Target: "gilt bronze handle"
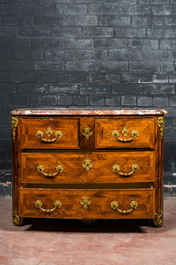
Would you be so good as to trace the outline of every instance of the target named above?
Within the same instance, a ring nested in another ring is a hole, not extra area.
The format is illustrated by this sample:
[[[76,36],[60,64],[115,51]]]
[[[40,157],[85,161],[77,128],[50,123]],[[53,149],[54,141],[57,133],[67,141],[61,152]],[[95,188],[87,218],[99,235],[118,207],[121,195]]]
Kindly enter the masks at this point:
[[[127,210],[122,210],[117,207],[119,207],[119,203],[116,201],[112,201],[110,204],[110,205],[113,210],[117,210],[119,213],[124,214],[128,214],[133,210],[135,210],[138,206],[138,205],[137,201],[134,200],[130,202],[131,209]]]
[[[85,127],[82,133],[83,137],[84,135],[87,140],[89,139],[89,138],[93,133],[91,130],[91,128],[87,127]]]
[[[133,164],[131,167],[131,171],[128,173],[126,173],[120,172],[120,166],[116,164],[112,167],[113,172],[115,172],[122,176],[129,176],[133,174],[135,172],[139,170],[139,168],[138,164]]]
[[[44,132],[40,130],[36,133],[37,138],[41,139],[42,141],[48,143],[52,143],[56,141],[56,140],[61,138],[63,135],[64,134],[60,131],[59,130],[54,133],[55,135],[56,136],[52,139],[48,139],[44,138]],[[46,135],[49,137],[51,137],[52,133],[53,135],[53,131],[49,126],[46,130]]]
[[[42,208],[43,204],[41,200],[36,200],[35,203],[35,207],[39,208],[40,210],[46,213],[50,213],[56,210],[56,209],[60,209],[62,206],[62,204],[59,200],[54,202],[54,205],[55,207],[51,209],[46,209]]]
[[[56,172],[52,174],[50,174],[43,172],[45,171],[45,167],[42,165],[38,165],[37,167],[37,171],[45,176],[45,177],[52,178],[58,174],[58,173],[62,173],[64,171],[64,167],[61,165],[57,165],[56,170]]]
[[[87,171],[85,172],[89,172],[90,170],[94,165],[90,159],[88,157],[85,161],[84,159],[84,163],[82,163],[82,167]]]
[[[88,208],[91,204],[92,203],[90,199],[88,198],[90,197],[84,196],[83,195],[81,202],[80,200],[80,204],[84,207],[85,210],[88,209]]]
[[[120,137],[119,138],[120,133],[118,130],[114,130],[112,133],[112,136],[116,139],[117,139],[122,142],[129,142],[133,140],[133,138],[135,138],[139,136],[139,134],[137,130],[135,128],[133,131],[132,129],[131,136],[130,138],[126,138],[124,139]],[[127,136],[129,132],[128,128],[126,127],[125,126],[122,130],[122,134],[125,136]]]

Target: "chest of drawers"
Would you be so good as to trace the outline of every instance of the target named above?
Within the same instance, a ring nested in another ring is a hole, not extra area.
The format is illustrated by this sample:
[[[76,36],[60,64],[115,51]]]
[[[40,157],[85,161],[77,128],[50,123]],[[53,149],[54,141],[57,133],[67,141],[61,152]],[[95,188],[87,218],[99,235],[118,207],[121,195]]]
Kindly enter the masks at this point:
[[[151,219],[155,226],[162,226],[163,222],[163,154],[164,132],[164,118],[165,110],[121,110],[59,109],[19,109],[11,112],[12,116],[13,169],[13,202],[12,217],[14,225],[21,225],[24,218],[53,218],[91,220],[96,219]]]

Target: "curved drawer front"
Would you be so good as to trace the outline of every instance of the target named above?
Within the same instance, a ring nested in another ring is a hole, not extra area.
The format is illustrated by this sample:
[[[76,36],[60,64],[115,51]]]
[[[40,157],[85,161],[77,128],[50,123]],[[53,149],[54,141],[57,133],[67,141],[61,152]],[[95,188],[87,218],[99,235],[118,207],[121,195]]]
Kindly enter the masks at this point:
[[[66,152],[60,153],[21,153],[21,183],[46,183],[69,184],[103,183],[119,183],[142,182],[152,182],[155,178],[155,157],[153,152],[143,151],[145,152],[113,152],[75,153]]]
[[[154,189],[146,189],[114,190],[104,189],[100,190],[96,189],[94,190],[84,189],[62,189],[64,190],[56,189],[33,189],[21,188],[19,191],[19,212],[20,216],[27,217],[56,218],[82,219],[86,218],[109,219],[113,219],[154,218],[154,208],[155,200]]]
[[[21,122],[20,143],[22,149],[58,149],[79,149],[78,142],[79,144],[78,137],[78,119],[26,119],[22,119]]]
[[[155,126],[153,118],[137,119],[131,118],[133,119],[95,119],[95,147],[98,148],[153,148],[155,143]]]

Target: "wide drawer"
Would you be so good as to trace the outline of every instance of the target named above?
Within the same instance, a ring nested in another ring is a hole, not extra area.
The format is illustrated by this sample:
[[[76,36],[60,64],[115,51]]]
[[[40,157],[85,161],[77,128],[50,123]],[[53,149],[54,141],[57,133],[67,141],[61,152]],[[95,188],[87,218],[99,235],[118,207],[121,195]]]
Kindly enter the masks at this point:
[[[138,118],[125,119],[112,118],[110,119],[95,119],[95,147],[98,148],[153,148],[155,143],[155,123],[154,118],[136,119]]]
[[[155,180],[155,157],[154,152],[145,151],[143,152],[106,152],[84,153],[79,152],[73,153],[68,152],[54,153],[21,153],[21,183],[46,183],[69,184],[99,183],[118,183],[141,182],[151,182]]]
[[[33,189],[21,188],[19,191],[19,215],[23,217],[58,218],[63,218],[80,219],[84,218],[107,219],[114,219],[153,218],[154,214],[155,196],[154,189],[146,189],[118,190],[100,189],[92,190],[86,189],[82,190],[78,189]]]
[[[78,149],[79,145],[78,136],[78,119],[46,119],[22,119],[21,121],[20,144],[21,148],[32,149]]]

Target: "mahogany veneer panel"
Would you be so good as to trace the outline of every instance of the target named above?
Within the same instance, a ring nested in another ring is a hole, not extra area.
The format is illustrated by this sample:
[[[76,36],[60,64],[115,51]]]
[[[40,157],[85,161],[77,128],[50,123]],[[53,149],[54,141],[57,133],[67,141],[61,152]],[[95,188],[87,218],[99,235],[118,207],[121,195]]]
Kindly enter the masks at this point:
[[[127,219],[154,218],[154,210],[155,194],[153,189],[119,190],[95,190],[97,189],[92,190],[86,189],[87,190],[75,189],[62,189],[64,190],[56,189],[29,189],[21,188],[19,191],[20,198],[19,205],[19,214],[24,217],[57,218],[70,218],[85,219],[83,218],[100,219]],[[109,206],[112,201],[117,201],[119,204],[119,209],[126,210],[130,209],[130,202],[133,200],[137,201],[138,207],[134,210],[133,210],[128,214],[123,215]],[[35,207],[35,200],[41,200],[43,204],[44,209],[53,209],[53,203],[58,200],[62,202],[62,207],[48,214]],[[92,203],[88,206],[88,209],[84,209],[80,202],[84,196],[88,196]]]
[[[142,182],[149,182],[154,181],[156,172],[155,169],[155,159],[154,152],[132,152],[128,153],[124,152],[100,152],[84,153],[67,152],[63,153],[21,153],[21,183],[43,183],[72,184],[76,183],[80,184],[89,183],[119,183]],[[56,165],[62,165],[64,169],[63,173],[59,173],[53,177],[46,177],[41,173],[37,171],[37,166],[42,165],[45,167],[45,173],[52,174],[56,172]],[[139,170],[135,172],[130,176],[122,176],[117,172],[113,172],[113,165],[118,164],[120,167],[120,172],[125,173],[131,172],[131,166],[134,164],[138,164]],[[93,166],[88,173],[82,165],[82,163],[88,158],[92,161]]]
[[[21,122],[21,134],[20,145],[22,149],[32,149],[30,148],[37,149],[77,149],[79,148],[78,135],[78,119],[66,119],[68,120],[62,119],[56,119],[49,118],[51,119],[22,119]],[[44,138],[48,140],[51,139],[55,138],[55,134],[58,130],[62,132],[62,137],[54,142],[50,143],[42,141],[42,139],[39,139],[36,135],[37,131],[42,131],[44,134]],[[49,138],[46,134],[46,131],[49,126],[52,129],[53,133]]]
[[[96,130],[95,144],[96,148],[153,148],[155,143],[155,128],[154,119],[152,118],[147,118],[143,119],[99,119],[95,120],[95,132]],[[139,135],[138,137],[134,138],[129,142],[123,142],[116,139],[112,136],[112,132],[117,129],[120,133],[119,137],[123,139],[127,139],[131,137],[131,133],[134,129],[138,131]],[[124,127],[127,127],[129,131],[128,136],[124,137],[121,132]]]

